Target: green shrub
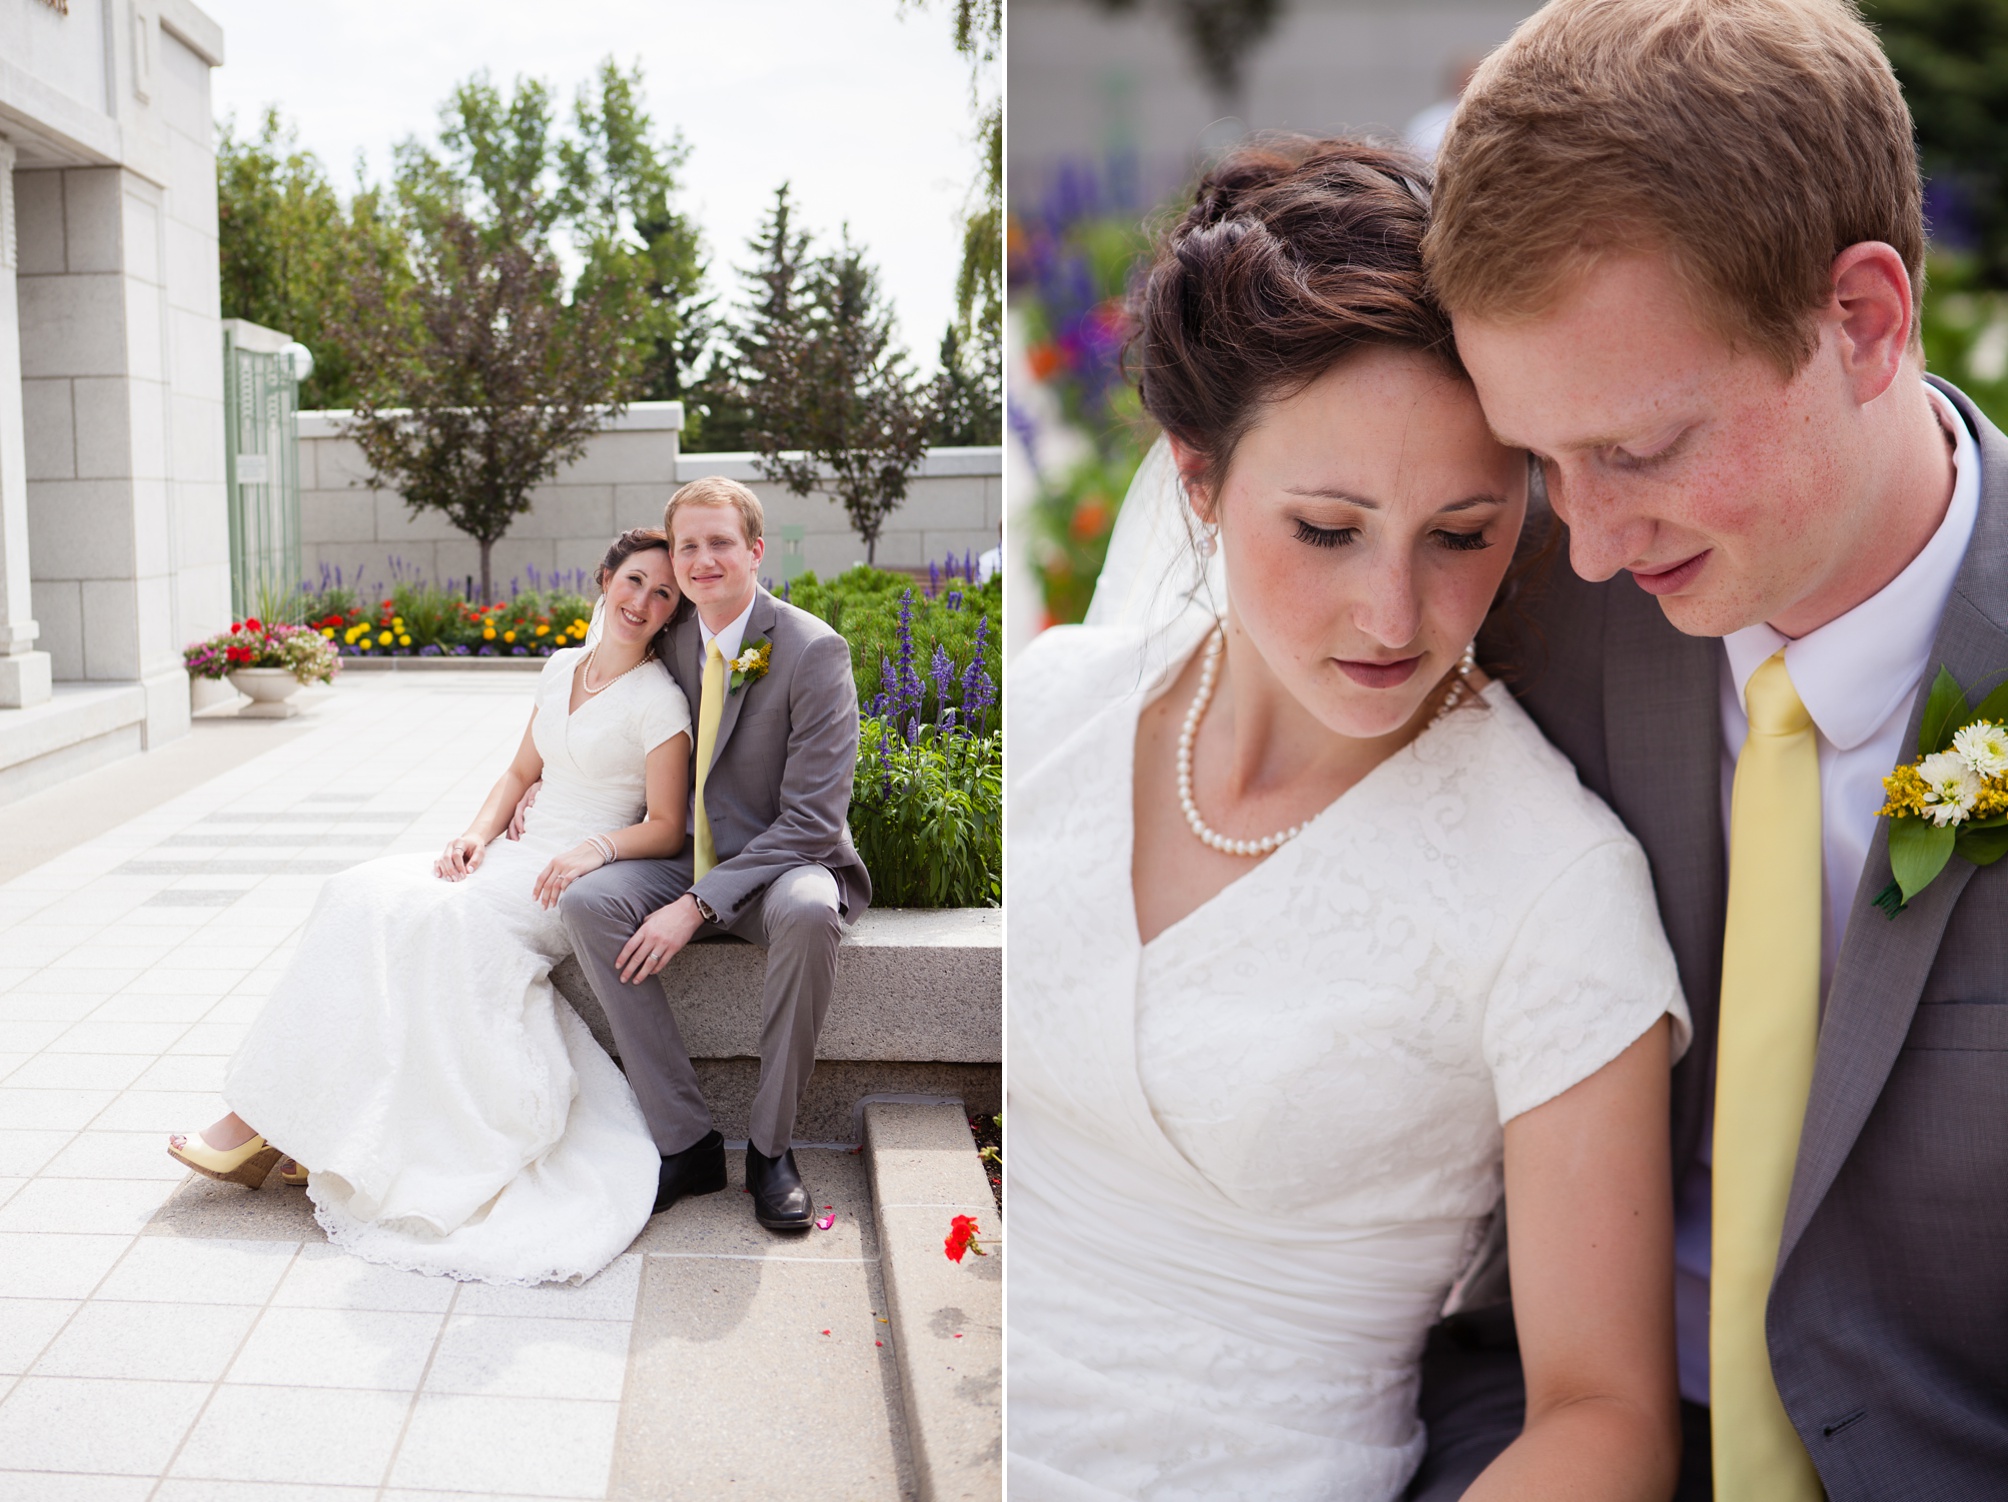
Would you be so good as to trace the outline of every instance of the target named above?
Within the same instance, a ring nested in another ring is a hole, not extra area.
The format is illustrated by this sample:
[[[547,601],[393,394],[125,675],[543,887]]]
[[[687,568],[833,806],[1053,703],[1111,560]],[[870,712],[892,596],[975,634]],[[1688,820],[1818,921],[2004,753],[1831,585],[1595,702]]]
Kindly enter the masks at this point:
[[[979,584],[948,577],[932,596],[910,576],[860,565],[825,582],[809,573],[792,582],[785,598],[824,620],[848,640],[860,702],[870,714],[931,724],[954,722],[984,734],[998,727],[996,673],[1001,637],[1001,576]]]
[[[974,736],[934,725],[913,725],[907,734],[891,721],[875,717],[864,720],[849,821],[854,841],[873,880],[873,903],[885,906],[947,907],[1001,905],[1002,732]]]

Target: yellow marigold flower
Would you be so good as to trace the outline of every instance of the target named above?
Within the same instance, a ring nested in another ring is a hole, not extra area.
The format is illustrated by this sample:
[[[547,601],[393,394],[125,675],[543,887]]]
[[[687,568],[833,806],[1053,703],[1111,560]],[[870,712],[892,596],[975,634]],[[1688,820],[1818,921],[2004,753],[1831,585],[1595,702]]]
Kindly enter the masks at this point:
[[[325,639],[332,640],[335,634],[333,627],[323,627],[321,633]]]
[[[379,640],[379,644],[384,645],[389,645],[393,639],[392,633],[386,630],[381,633]]]
[[[516,633],[513,629],[503,633],[503,640],[508,643],[514,643],[516,639]]]
[[[404,629],[404,622],[401,616],[394,616],[392,623],[393,627],[400,630]]]
[[[400,645],[407,647],[411,645],[411,637],[407,634],[401,634],[398,639]]]
[[[548,624],[540,624],[537,629],[537,636],[543,636],[549,634],[550,628]]]
[[[484,640],[491,640],[495,639],[497,633],[492,625],[484,627],[483,634]]]
[[[575,617],[570,628],[575,635],[583,638],[589,629],[589,624],[586,620]]]

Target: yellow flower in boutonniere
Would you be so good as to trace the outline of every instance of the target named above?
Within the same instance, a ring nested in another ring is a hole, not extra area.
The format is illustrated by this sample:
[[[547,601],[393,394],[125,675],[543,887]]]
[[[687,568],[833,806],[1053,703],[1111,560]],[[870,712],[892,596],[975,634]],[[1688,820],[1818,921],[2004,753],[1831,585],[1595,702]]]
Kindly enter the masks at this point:
[[[757,680],[768,672],[771,662],[772,642],[764,637],[745,644],[740,652],[729,661],[732,671],[729,692],[736,692],[749,683]]]
[[[1955,853],[1977,866],[1987,866],[2008,853],[2008,685],[1998,689],[1974,707],[1948,671],[1941,667],[1927,700],[1920,727],[1918,754],[1912,763],[1898,766],[1883,779],[1886,801],[1878,816],[1890,819],[1889,843],[1892,880],[1874,902],[1892,919],[1939,874]]]

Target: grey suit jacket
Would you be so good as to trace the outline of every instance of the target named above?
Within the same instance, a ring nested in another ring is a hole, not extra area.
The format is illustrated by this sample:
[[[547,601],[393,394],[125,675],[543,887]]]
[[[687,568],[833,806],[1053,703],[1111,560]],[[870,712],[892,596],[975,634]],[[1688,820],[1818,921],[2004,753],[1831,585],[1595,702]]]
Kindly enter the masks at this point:
[[[1766,1323],[1778,1390],[1834,1502],[2008,1497],[2008,860],[1981,871],[1959,858],[1894,921],[1871,905],[1890,877],[1885,832],[1878,831],[1855,895],[1821,1025],[1815,1071]],[[1700,1149],[1714,1069],[1727,873],[1721,818],[1720,644],[1680,634],[1628,576],[1590,585],[1570,571],[1564,554],[1501,613],[1480,654],[1508,675],[1533,718],[1643,843],[1693,1016],[1695,1043],[1674,1073],[1672,1120],[1675,1174],[1685,1173]],[[1983,488],[1975,531],[1936,639],[1927,679],[1943,663],[1975,699],[2008,677],[2008,441],[1957,390],[1938,382],[1979,435]],[[1925,695],[1920,691],[1904,746],[1913,749]]]
[[[759,588],[743,637],[747,646],[764,637],[773,643],[768,672],[732,691],[725,701],[704,794],[719,863],[690,889],[724,919],[736,917],[789,867],[822,864],[836,876],[844,915],[854,920],[869,903],[872,885],[846,825],[859,743],[859,711],[848,643],[826,623]],[[696,715],[701,704],[702,632],[693,609],[671,627],[671,672]],[[675,861],[690,870],[694,847],[688,842]]]

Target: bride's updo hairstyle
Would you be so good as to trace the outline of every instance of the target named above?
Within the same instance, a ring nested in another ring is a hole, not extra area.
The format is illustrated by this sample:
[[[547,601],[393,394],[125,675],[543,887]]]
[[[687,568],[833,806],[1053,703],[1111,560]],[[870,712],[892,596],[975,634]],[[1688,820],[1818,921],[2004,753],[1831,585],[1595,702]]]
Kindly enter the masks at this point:
[[[1420,248],[1428,217],[1429,169],[1404,151],[1353,140],[1271,135],[1232,152],[1201,178],[1192,207],[1160,237],[1147,276],[1131,303],[1135,328],[1128,355],[1146,410],[1166,431],[1203,460],[1202,481],[1215,493],[1237,445],[1270,401],[1288,399],[1361,347],[1376,345],[1425,351],[1461,377],[1449,319],[1426,288]]]
[[[594,579],[603,596],[608,582],[630,557],[641,551],[660,550],[668,557],[671,548],[667,535],[661,528],[632,528],[614,538],[595,573]],[[650,643],[650,651],[667,667],[670,661],[670,630],[683,615],[687,602],[676,588],[673,570],[671,589],[678,596],[669,620]]]

